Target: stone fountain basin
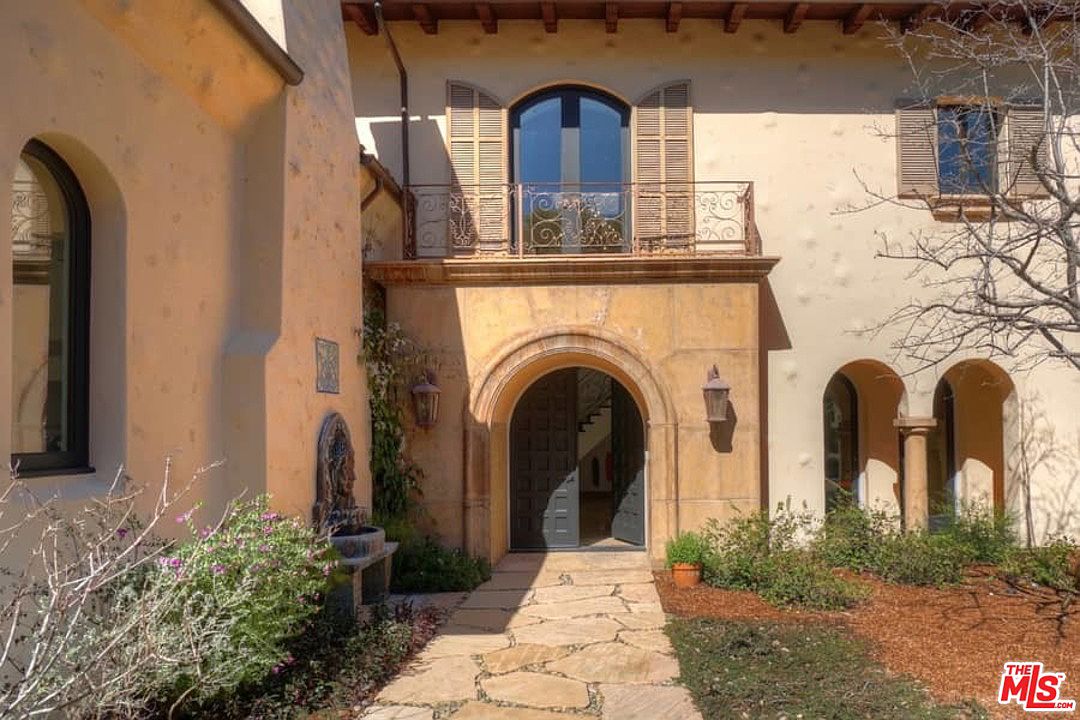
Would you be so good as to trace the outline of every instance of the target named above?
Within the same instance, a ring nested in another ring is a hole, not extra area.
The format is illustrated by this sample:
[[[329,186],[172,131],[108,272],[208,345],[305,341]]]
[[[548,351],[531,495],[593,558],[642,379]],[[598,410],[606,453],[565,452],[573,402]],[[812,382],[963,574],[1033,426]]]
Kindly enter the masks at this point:
[[[364,525],[358,528],[335,532],[330,538],[330,542],[338,551],[346,561],[355,561],[367,559],[376,559],[385,555],[385,531],[380,527]]]

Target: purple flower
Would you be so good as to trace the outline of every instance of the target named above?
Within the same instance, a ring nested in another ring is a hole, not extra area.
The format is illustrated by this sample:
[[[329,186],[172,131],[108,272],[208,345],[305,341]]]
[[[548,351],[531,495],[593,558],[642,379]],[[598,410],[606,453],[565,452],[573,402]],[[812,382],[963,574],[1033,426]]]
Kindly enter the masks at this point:
[[[178,557],[168,558],[168,563],[169,567],[174,568],[179,568],[182,564],[182,560]]]
[[[274,665],[271,670],[272,673],[276,675],[280,673],[281,671],[281,666],[279,665]]]
[[[267,535],[271,534],[273,531],[273,526],[269,525],[265,525],[263,529],[264,534]]]
[[[119,528],[116,532],[117,536],[122,540],[126,538],[128,531],[126,528]]]
[[[266,544],[263,544],[259,546],[259,552],[263,553],[267,553],[270,552],[270,546]]]
[[[264,521],[272,521],[276,520],[280,518],[279,514],[275,512],[266,512],[261,515],[260,519]]]
[[[206,527],[201,530],[199,534],[201,539],[206,539],[210,537],[213,533],[213,529],[210,527]]]
[[[227,567],[223,564],[219,563],[215,563],[211,568],[214,575],[219,575],[223,574],[227,571]]]
[[[194,510],[188,510],[188,511],[176,517],[176,522],[179,524],[185,524],[190,520]]]

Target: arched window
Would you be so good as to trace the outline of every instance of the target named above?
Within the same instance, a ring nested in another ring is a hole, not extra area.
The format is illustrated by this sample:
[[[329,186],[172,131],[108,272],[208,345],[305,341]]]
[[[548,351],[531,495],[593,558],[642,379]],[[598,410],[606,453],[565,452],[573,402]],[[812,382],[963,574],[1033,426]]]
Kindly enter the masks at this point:
[[[39,141],[32,141],[22,150],[12,186],[13,325],[12,330],[12,461],[23,475],[83,469],[88,465],[88,373],[90,217],[85,197],[72,171],[56,153]]]
[[[832,510],[845,501],[860,502],[858,477],[859,471],[857,398],[855,387],[845,375],[839,372],[834,374],[826,388],[823,399],[825,499],[827,512]]]
[[[589,87],[566,86],[541,91],[524,99],[511,109],[512,177],[521,194],[516,212],[520,212],[517,237],[525,243],[525,253],[568,253],[629,251],[630,107],[613,97]]]
[[[936,388],[934,398],[934,415],[938,425],[928,439],[928,499],[930,518],[930,529],[935,530],[945,526],[956,510],[957,496],[956,478],[957,472],[955,424],[955,395],[952,383],[943,378],[939,382]]]

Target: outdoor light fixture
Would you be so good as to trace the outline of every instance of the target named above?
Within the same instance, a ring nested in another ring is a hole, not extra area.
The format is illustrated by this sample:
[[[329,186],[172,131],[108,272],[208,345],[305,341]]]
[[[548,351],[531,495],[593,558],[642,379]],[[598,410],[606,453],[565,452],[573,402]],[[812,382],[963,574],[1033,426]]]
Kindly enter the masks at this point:
[[[718,366],[714,365],[708,372],[707,381],[702,387],[706,409],[706,418],[709,423],[721,423],[727,421],[727,413],[729,404],[730,384],[719,377]]]
[[[430,371],[425,371],[421,382],[411,388],[414,409],[417,426],[424,428],[432,428],[436,423],[438,416],[440,388],[434,384],[434,374]]]

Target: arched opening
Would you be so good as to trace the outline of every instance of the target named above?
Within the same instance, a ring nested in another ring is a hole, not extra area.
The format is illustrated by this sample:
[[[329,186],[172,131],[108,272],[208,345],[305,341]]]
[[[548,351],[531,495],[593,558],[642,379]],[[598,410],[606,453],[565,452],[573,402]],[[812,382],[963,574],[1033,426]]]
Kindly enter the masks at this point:
[[[642,414],[630,391],[611,375],[592,368],[577,366],[556,369],[535,380],[521,395],[511,415],[508,490],[510,548],[519,550],[588,547],[642,547],[646,539],[645,430]]]
[[[12,462],[24,474],[85,468],[89,462],[90,213],[86,198],[74,172],[54,150],[38,140],[31,140],[21,153],[12,182],[12,268],[13,272],[12,333]]]
[[[861,503],[865,493],[860,489],[861,471],[859,449],[858,395],[854,384],[842,372],[836,372],[826,387],[823,397],[825,510],[831,511],[845,502]]]
[[[968,360],[959,363],[948,370],[938,383],[934,398],[934,412],[938,425],[928,439],[928,482],[931,528],[939,527],[950,513],[977,506],[1002,511],[1005,506],[1007,479],[1006,451],[1010,441],[1006,434],[1015,399],[1015,385],[1004,370],[988,360]]]
[[[543,89],[520,100],[510,110],[511,176],[520,195],[516,203],[516,242],[524,243],[524,252],[546,254],[630,251],[628,182],[630,178],[630,108],[625,102],[599,90],[583,86],[571,85]]]

